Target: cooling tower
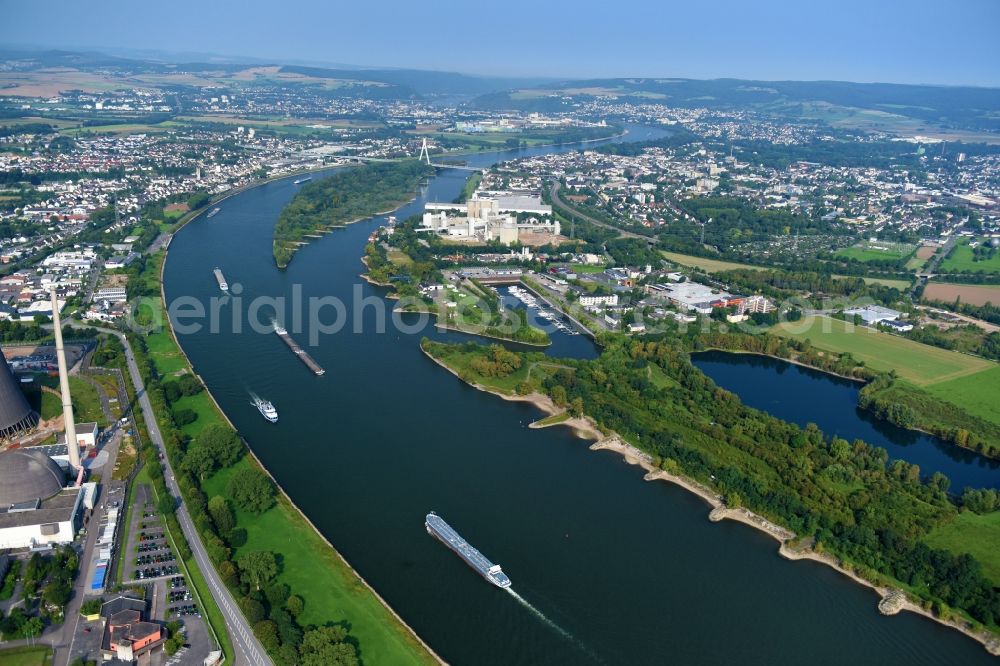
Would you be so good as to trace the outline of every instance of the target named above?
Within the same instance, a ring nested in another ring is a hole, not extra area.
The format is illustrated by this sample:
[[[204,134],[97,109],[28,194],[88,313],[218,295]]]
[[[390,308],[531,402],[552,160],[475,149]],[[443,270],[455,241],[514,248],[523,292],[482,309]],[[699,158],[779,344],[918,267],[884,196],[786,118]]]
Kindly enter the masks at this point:
[[[13,374],[3,354],[0,352],[0,357],[3,361],[0,370],[0,438],[5,438],[13,436],[33,427],[37,424],[37,415],[32,411]]]

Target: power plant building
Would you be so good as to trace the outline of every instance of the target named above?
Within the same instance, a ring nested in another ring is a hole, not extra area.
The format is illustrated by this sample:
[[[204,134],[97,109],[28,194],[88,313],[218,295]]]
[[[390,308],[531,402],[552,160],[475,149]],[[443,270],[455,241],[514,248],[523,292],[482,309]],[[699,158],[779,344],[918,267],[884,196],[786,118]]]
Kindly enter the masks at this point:
[[[78,519],[84,494],[84,487],[66,487],[67,475],[57,463],[44,453],[27,448],[10,450],[0,453],[0,549],[32,548],[49,544],[63,544],[72,542],[79,526]]]
[[[68,462],[66,472],[48,453],[48,447],[13,448],[0,453],[0,549],[32,548],[70,543],[74,540],[79,526],[78,519],[85,496],[94,492],[85,490],[84,473],[80,458],[78,437],[73,416],[66,360],[55,290],[50,294],[54,312],[54,326],[63,410]],[[34,424],[34,417],[5,360],[0,375],[0,423],[7,431],[17,432]],[[83,440],[87,441],[96,434],[96,424],[85,424]]]
[[[527,195],[508,195],[492,194],[486,197],[478,193],[465,204],[426,203],[422,224],[423,228],[436,234],[458,240],[489,242],[495,241],[508,246],[519,242],[521,232],[549,234],[554,241],[561,231],[559,221],[545,217],[551,215],[551,207],[542,204],[540,198]]]
[[[0,370],[0,440],[16,436],[32,428],[37,424],[38,416],[32,411],[11,370],[1,351],[0,356],[3,360]]]

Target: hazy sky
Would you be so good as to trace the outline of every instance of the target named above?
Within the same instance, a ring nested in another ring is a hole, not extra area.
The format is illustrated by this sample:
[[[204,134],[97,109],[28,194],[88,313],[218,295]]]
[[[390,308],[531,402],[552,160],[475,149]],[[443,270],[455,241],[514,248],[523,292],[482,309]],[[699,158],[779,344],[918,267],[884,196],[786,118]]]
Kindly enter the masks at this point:
[[[396,0],[267,0],[0,0],[0,42],[70,47],[113,47],[209,53],[280,60],[309,60],[351,64],[449,70],[484,74],[571,77],[647,76],[721,77],[1000,85],[1000,0],[684,0],[553,1],[549,0]]]

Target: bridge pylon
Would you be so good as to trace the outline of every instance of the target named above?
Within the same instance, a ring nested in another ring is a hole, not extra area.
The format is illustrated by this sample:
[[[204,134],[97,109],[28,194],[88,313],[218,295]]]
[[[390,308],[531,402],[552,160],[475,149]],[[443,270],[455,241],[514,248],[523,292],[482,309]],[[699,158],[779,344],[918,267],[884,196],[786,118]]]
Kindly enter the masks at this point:
[[[422,144],[418,158],[419,160],[423,160],[429,165],[431,164],[426,137],[423,137]]]

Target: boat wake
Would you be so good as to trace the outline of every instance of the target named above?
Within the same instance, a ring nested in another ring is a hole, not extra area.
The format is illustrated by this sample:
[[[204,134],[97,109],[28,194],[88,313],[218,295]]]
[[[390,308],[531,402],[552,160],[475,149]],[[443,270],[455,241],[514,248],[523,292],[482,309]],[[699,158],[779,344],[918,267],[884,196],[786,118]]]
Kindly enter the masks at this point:
[[[525,608],[534,615],[546,625],[562,637],[587,654],[596,661],[602,661],[588,648],[578,639],[569,632],[561,627],[528,601],[521,596],[510,587],[504,589],[512,596]]]

